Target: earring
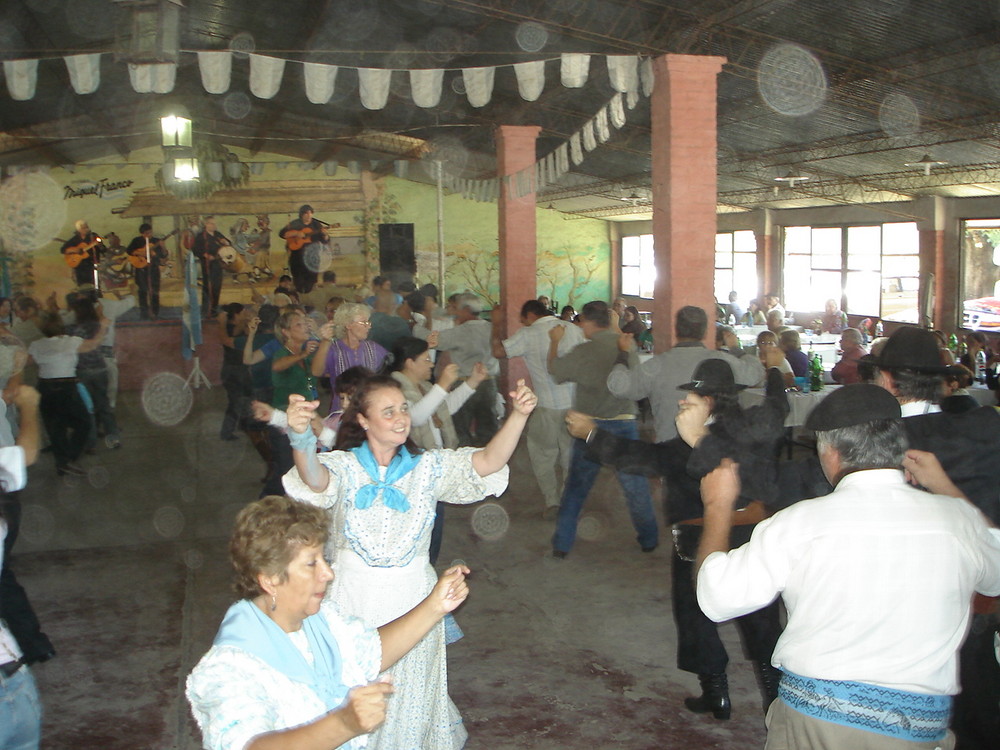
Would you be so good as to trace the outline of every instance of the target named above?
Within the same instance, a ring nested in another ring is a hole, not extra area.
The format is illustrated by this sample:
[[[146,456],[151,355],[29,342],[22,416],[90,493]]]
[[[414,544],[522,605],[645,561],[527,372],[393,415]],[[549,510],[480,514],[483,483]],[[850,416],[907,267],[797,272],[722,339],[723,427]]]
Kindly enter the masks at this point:
[[[276,594],[272,594],[272,603],[271,608],[270,608],[272,612],[276,610]]]

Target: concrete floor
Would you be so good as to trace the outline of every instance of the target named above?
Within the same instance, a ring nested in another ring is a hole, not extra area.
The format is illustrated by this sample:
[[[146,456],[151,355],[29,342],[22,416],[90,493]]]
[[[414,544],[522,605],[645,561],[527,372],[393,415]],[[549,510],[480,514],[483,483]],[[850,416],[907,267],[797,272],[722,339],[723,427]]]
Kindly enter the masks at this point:
[[[234,513],[259,493],[263,465],[245,437],[229,443],[217,439],[225,395],[217,388],[196,391],[192,413],[177,427],[157,427],[146,418],[138,392],[122,393],[117,410],[123,429],[123,448],[113,452],[102,446],[81,461],[90,476],[73,482],[57,478],[48,453],[30,471],[22,530],[13,564],[59,654],[54,660],[35,668],[45,709],[43,748],[192,749],[202,746],[183,697],[184,677],[209,645],[230,598],[225,546]],[[734,626],[721,628],[732,657],[730,675],[734,717],[726,723],[685,711],[681,700],[697,690],[697,678],[674,668],[675,637],[669,599],[670,530],[663,531],[664,545],[651,555],[639,552],[614,476],[604,471],[591,497],[576,548],[564,562],[546,557],[553,523],[540,518],[541,501],[522,445],[512,462],[511,487],[499,501],[511,517],[508,531],[495,542],[475,536],[470,523],[476,506],[449,509],[441,566],[461,558],[473,569],[471,597],[456,615],[466,637],[449,648],[450,693],[466,719],[470,750],[589,748],[755,748],[763,746],[764,730],[760,701],[749,664],[743,660]]]

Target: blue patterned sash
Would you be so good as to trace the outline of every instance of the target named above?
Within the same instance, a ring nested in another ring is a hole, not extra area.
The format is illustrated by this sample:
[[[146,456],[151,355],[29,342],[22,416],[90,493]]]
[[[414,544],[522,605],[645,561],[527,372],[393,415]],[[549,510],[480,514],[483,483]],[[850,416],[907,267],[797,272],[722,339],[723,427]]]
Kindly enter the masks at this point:
[[[921,694],[857,682],[828,680],[800,676],[784,670],[779,686],[779,697],[790,707],[803,714],[826,721],[912,742],[931,742],[944,738],[948,727],[953,697],[946,695]]]

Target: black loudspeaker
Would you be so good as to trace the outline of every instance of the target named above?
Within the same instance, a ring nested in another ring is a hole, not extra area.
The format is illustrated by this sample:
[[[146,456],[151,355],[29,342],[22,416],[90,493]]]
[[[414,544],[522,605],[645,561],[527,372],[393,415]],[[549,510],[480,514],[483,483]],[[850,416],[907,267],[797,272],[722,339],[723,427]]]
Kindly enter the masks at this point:
[[[414,244],[414,226],[411,222],[407,224],[379,224],[380,275],[387,276],[392,279],[394,288],[402,281],[412,281],[416,271]]]

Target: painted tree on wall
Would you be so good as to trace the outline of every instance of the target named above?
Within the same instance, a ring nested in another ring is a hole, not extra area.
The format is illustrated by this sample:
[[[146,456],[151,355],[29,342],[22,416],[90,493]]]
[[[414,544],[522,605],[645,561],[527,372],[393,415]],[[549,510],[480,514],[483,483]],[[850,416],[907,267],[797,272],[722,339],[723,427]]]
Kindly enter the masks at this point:
[[[595,276],[605,272],[606,260],[602,261],[591,248],[576,249],[565,246],[557,251],[547,250],[539,252],[537,260],[537,274],[539,281],[539,291],[547,294],[551,299],[575,306],[584,295],[590,296],[587,290]]]
[[[383,180],[377,180],[372,182],[376,193],[367,203],[364,212],[354,217],[354,222],[363,228],[364,248],[366,263],[365,274],[367,281],[380,274],[379,225],[385,223],[397,223],[397,217],[400,211],[400,204],[395,195],[386,191]]]
[[[446,275],[448,279],[448,291],[461,291],[468,290],[476,294],[492,307],[499,303],[499,259],[497,251],[489,252],[482,251],[472,243],[467,242],[445,252]]]

